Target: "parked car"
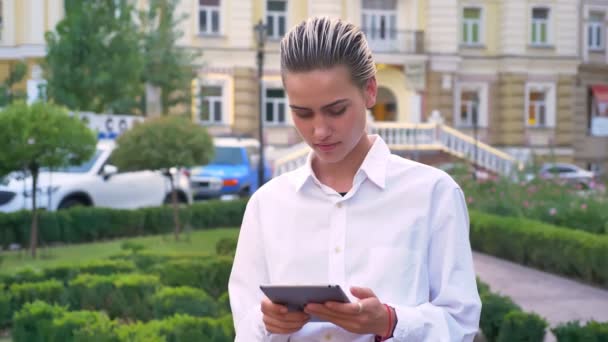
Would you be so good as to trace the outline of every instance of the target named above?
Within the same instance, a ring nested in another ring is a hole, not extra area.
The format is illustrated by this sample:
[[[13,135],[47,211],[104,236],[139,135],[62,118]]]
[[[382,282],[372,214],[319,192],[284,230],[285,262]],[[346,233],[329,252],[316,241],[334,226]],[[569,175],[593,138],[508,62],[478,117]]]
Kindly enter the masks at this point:
[[[237,196],[242,197],[249,196],[259,188],[258,173],[258,165],[260,156],[259,149],[259,143],[257,140],[248,138],[227,138],[214,138],[215,154],[214,159],[207,165],[195,167],[191,169],[191,187],[194,199],[205,199],[220,198],[224,196]],[[264,174],[266,180],[270,179],[272,173],[269,164],[265,162]]]
[[[114,141],[100,141],[92,158],[82,164],[54,170],[42,168],[39,174],[37,189],[37,207],[51,211],[78,206],[92,206],[129,209],[152,206],[158,206],[171,201],[170,180],[159,171],[148,170],[131,172],[120,172],[117,167],[111,164],[111,156],[115,146]],[[32,183],[32,177],[14,172],[3,181],[0,187],[0,212],[11,212],[23,209],[31,209]],[[175,182],[178,198],[181,203],[191,203],[192,199],[187,171],[175,171]]]
[[[564,163],[544,163],[538,171],[538,176],[542,179],[552,179],[566,182],[574,184],[579,184],[587,188],[595,181],[597,175],[594,172],[583,169],[576,165]],[[533,173],[528,173],[526,176],[526,180],[530,181],[537,176]]]

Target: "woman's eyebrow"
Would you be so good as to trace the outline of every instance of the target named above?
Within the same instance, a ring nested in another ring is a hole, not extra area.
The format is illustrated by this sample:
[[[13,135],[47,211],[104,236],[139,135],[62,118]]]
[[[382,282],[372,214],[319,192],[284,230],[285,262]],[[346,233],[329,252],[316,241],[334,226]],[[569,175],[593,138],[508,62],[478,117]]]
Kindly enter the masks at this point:
[[[329,104],[322,106],[321,109],[324,110],[334,106],[338,104],[342,104],[343,103],[348,102],[348,99],[339,99]],[[311,110],[310,108],[293,105],[289,104],[290,108],[297,110]]]

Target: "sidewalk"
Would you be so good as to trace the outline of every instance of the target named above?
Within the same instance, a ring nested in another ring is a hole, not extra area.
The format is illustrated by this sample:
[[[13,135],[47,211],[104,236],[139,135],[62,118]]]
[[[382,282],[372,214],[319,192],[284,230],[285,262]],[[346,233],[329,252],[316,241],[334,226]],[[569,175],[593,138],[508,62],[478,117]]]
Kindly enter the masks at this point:
[[[488,284],[493,292],[497,292],[510,297],[526,311],[534,312],[545,318],[552,327],[565,322],[576,320],[584,321],[593,319],[601,322],[608,321],[608,290],[600,289],[558,276],[523,266],[474,251],[473,256],[476,272],[480,279]],[[555,341],[554,336],[548,335],[547,341]]]

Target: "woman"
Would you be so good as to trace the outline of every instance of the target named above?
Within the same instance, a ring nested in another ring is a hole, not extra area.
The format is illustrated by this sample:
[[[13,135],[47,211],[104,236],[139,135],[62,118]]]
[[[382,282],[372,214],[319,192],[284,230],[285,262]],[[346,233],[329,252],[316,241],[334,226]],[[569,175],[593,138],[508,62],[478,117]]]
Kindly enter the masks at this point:
[[[375,104],[377,91],[374,62],[363,33],[356,27],[339,19],[311,18],[294,28],[281,41],[281,70],[284,87],[288,96],[295,127],[312,150],[305,165],[297,170],[273,179],[251,197],[244,216],[229,285],[229,291],[238,341],[375,341],[471,341],[477,331],[481,306],[476,286],[468,233],[468,214],[461,189],[448,175],[434,168],[392,155],[382,138],[366,134],[366,110]],[[259,289],[260,284],[295,285],[338,284],[352,293],[352,303],[308,304],[303,312],[288,312],[286,307],[270,302]],[[325,319],[325,323],[309,322],[310,314]]]

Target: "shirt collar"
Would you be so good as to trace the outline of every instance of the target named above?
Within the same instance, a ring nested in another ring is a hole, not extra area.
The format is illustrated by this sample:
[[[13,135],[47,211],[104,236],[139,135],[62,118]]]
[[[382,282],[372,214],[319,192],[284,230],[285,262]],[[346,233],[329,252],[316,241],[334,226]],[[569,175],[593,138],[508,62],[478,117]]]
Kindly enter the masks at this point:
[[[358,172],[363,172],[369,180],[381,189],[385,189],[386,179],[386,166],[391,153],[389,148],[379,135],[371,135],[370,136],[374,141],[363,162]],[[310,151],[305,164],[293,172],[290,178],[295,187],[296,192],[299,192],[308,180],[314,181],[316,177],[312,169],[312,159],[314,155],[314,151]]]

